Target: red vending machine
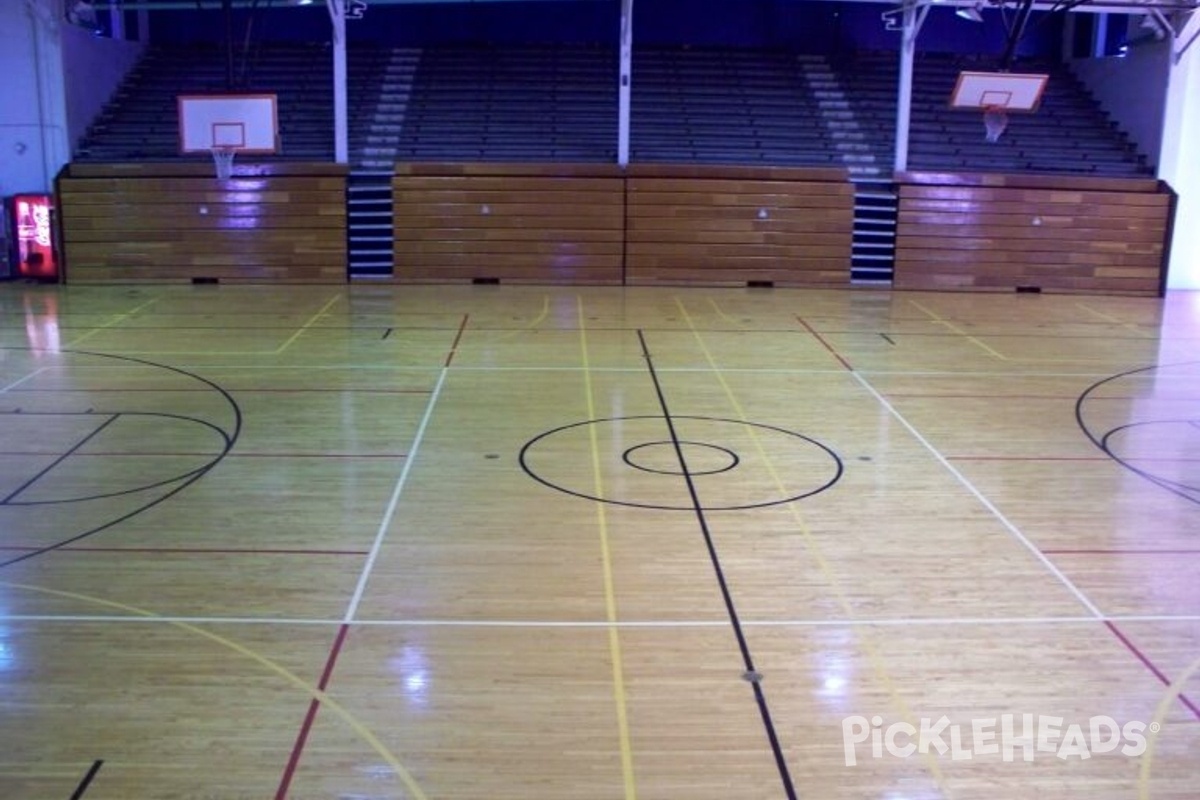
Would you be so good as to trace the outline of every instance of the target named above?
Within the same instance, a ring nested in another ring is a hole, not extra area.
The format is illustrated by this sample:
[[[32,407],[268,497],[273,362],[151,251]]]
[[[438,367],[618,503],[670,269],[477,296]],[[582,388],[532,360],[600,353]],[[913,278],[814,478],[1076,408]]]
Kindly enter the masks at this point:
[[[40,194],[23,194],[14,196],[9,200],[10,229],[13,235],[11,276],[41,280],[57,281],[59,273],[59,262],[55,242],[53,221],[54,209],[52,196]]]

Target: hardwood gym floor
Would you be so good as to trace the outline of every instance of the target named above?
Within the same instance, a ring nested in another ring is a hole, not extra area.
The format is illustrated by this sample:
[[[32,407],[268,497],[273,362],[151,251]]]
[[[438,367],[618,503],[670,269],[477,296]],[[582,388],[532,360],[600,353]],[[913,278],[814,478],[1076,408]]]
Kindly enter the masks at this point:
[[[1200,295],[1150,299],[845,291],[468,287],[34,287],[0,284],[0,798],[7,800],[210,798],[473,800],[677,800],[1005,798],[1198,798],[1200,790]],[[1145,725],[1142,755],[1071,751],[1068,727],[1089,734],[1092,717]],[[1010,760],[986,747],[1004,717],[1063,720],[1045,750],[1007,742]],[[925,754],[872,756],[872,737],[939,723],[950,726]]]

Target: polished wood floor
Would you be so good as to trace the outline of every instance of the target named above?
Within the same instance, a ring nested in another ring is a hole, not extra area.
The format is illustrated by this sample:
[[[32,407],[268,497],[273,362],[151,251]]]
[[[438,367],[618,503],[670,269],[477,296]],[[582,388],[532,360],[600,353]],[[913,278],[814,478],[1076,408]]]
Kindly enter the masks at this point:
[[[844,291],[547,289],[502,287],[48,288],[0,284],[0,797],[6,800],[137,799],[674,800],[1009,798],[1198,798],[1200,785],[1200,295],[1148,299]],[[902,757],[845,741],[846,720],[875,718],[876,736],[903,724],[959,726],[963,747]],[[1072,724],[1088,733],[1093,716],[1146,725],[1143,754],[1057,752]],[[987,753],[988,720],[1063,718],[1047,749]]]

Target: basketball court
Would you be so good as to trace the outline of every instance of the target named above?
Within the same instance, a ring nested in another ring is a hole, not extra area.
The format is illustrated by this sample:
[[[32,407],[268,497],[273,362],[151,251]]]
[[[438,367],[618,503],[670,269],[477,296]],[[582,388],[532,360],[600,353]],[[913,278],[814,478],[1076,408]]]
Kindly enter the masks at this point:
[[[1200,736],[1197,585],[1200,428],[1195,300],[850,291],[356,287],[17,288],[2,295],[0,550],[0,796],[7,798],[352,798],[560,800],[718,798],[1194,798]],[[971,725],[1010,716],[1061,717],[1062,731],[1100,716],[1145,725],[1144,754],[1054,752],[986,753]],[[952,751],[873,756],[868,728],[847,766],[846,719],[879,717],[870,730],[946,720],[963,731]]]

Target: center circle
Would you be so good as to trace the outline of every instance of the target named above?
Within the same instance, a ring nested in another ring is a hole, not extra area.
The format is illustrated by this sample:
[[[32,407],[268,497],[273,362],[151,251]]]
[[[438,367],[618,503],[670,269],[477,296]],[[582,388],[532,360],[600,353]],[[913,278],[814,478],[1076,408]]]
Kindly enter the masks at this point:
[[[791,503],[827,490],[842,478],[843,464],[836,452],[814,438],[783,428],[745,420],[687,415],[637,415],[584,420],[548,430],[528,441],[519,452],[519,463],[529,477],[551,489],[580,498],[621,506],[669,511],[739,511]]]
[[[684,475],[699,476],[719,474],[736,468],[740,462],[738,455],[727,448],[701,442],[685,441],[678,442],[678,448],[673,441],[658,441],[636,445],[625,451],[622,456],[623,461],[630,466],[645,472],[667,475]]]

